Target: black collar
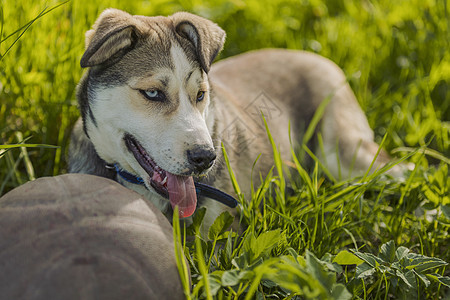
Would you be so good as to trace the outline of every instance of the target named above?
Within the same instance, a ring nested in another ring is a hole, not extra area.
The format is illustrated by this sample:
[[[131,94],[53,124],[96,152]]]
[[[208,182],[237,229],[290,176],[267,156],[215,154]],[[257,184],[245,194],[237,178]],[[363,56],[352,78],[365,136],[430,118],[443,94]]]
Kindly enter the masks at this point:
[[[230,195],[211,186],[198,182],[194,182],[196,190],[197,196],[203,196],[220,202],[232,208],[236,207],[238,203],[236,199]],[[117,173],[121,178],[130,183],[140,185],[145,185],[143,179],[124,170],[119,167],[118,164],[114,164],[114,167]]]

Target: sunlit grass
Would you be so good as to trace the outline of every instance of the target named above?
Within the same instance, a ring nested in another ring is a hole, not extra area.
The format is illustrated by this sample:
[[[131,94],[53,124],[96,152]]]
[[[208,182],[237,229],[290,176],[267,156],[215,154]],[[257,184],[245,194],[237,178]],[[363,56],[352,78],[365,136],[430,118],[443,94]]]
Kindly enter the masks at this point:
[[[195,215],[193,224],[182,232],[178,227],[178,222],[174,221],[174,233],[179,238],[194,234],[196,240],[185,243],[185,253],[191,266],[191,272],[194,288],[189,296],[193,298],[242,299],[258,299],[266,297],[304,299],[398,299],[402,298],[435,299],[449,292],[450,280],[448,269],[448,230],[449,224],[448,168],[445,164],[438,170],[433,172],[436,179],[427,180],[429,173],[418,169],[408,173],[404,182],[384,174],[388,167],[352,180],[334,183],[320,179],[323,173],[319,165],[309,174],[302,168],[294,153],[295,168],[288,168],[279,161],[279,166],[293,178],[301,178],[301,184],[281,182],[282,177],[270,173],[249,199],[244,199],[240,202],[241,222],[245,230],[239,234],[225,229],[232,224],[232,217],[226,212],[219,216],[206,235],[199,232],[206,209],[200,209]],[[431,208],[426,195],[432,185],[435,192],[440,191],[432,197],[440,203],[434,216],[430,219],[416,210]],[[223,149],[232,182],[238,195],[240,187],[230,168],[225,149]],[[274,160],[280,156],[275,147]]]
[[[62,1],[24,1],[0,0],[0,194],[37,177],[66,173],[66,158],[71,129],[79,114],[76,106],[75,89],[83,71],[79,65],[84,46],[84,35],[103,9],[113,7],[144,15],[167,15],[180,10],[187,10],[213,20],[226,30],[228,37],[221,58],[258,48],[279,47],[314,51],[333,60],[343,69],[380,143],[397,158],[408,156],[408,161],[416,163],[416,168],[402,180],[384,175],[383,171],[345,182],[331,176],[317,160],[310,169],[304,168],[302,158],[310,151],[305,147],[295,154],[289,168],[275,155],[273,171],[263,178],[261,186],[255,186],[251,199],[242,199],[240,207],[242,224],[248,229],[240,234],[221,228],[230,221],[225,213],[206,237],[197,232],[197,241],[178,247],[178,252],[184,251],[191,270],[193,284],[192,297],[241,298],[263,297],[270,298],[345,296],[342,286],[357,299],[398,298],[411,294],[420,299],[436,299],[450,292],[439,276],[449,276],[449,266],[440,265],[426,274],[418,272],[414,280],[408,277],[403,285],[393,285],[406,271],[393,275],[383,268],[374,268],[370,276],[357,278],[357,267],[332,264],[335,255],[346,249],[382,257],[384,250],[408,248],[411,252],[449,262],[450,182],[448,168],[450,153],[450,73],[449,6],[445,0],[307,1],[199,1],[70,1],[60,6]],[[201,223],[201,210],[189,233],[195,234]],[[281,168],[287,171],[284,177],[276,176]],[[183,228],[175,234],[182,242]],[[238,193],[239,182],[231,178]],[[276,138],[272,145],[276,151]],[[392,267],[394,262],[385,265]]]

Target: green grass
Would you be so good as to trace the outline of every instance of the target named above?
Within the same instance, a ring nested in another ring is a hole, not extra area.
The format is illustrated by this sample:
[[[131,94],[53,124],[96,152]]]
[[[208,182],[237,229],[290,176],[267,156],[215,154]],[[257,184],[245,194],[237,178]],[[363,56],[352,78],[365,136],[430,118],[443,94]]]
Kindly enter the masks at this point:
[[[446,0],[374,1],[326,1],[322,0],[232,1],[71,1],[58,7],[61,1],[0,0],[0,195],[34,178],[65,173],[67,149],[71,128],[79,115],[74,92],[82,73],[79,62],[83,53],[84,35],[103,8],[112,7],[124,9],[134,14],[167,15],[180,10],[191,11],[213,20],[227,31],[228,38],[220,59],[257,48],[278,47],[309,50],[330,58],[343,69],[380,143],[395,156],[416,163],[416,169],[403,180],[388,177],[381,172],[344,182],[326,179],[326,170],[317,162],[311,171],[302,168],[304,149],[288,168],[275,155],[274,168],[287,170],[283,179],[269,173],[250,199],[240,204],[241,220],[248,229],[238,234],[227,229],[232,217],[224,213],[204,237],[199,232],[203,211],[198,212],[193,226],[186,231],[199,237],[194,241],[182,243],[177,249],[184,252],[188,260],[194,286],[189,297],[226,299],[345,298],[350,295],[355,299],[399,299],[403,298],[434,299],[449,297],[450,238],[448,233],[450,224],[449,172],[450,148],[450,37],[450,8]],[[184,228],[176,229],[175,241],[183,240]],[[435,210],[431,219],[419,213]],[[180,274],[186,274],[179,258]],[[44,145],[58,146],[53,150]]]

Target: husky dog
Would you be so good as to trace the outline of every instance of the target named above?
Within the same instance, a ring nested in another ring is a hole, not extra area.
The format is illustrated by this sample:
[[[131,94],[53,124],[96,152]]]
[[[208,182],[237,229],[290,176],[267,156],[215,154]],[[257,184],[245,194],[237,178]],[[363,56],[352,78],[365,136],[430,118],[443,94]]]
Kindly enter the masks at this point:
[[[222,152],[222,143],[227,151],[230,164],[244,193],[249,195],[252,175],[255,183],[270,170],[272,150],[262,118],[263,114],[283,158],[289,160],[292,147],[300,143],[306,129],[323,101],[327,101],[321,120],[315,131],[320,133],[322,144],[314,152],[335,177],[361,174],[369,168],[379,147],[373,140],[374,135],[341,69],[327,59],[308,52],[270,49],[251,52],[223,60],[212,65],[213,60],[222,49],[226,33],[211,21],[182,11],[168,17],[133,16],[120,10],[108,9],[101,14],[91,30],[86,33],[85,52],[81,60],[81,66],[88,69],[81,80],[77,94],[81,116],[73,131],[69,156],[69,172],[94,174],[111,178],[144,195],[165,213],[178,204],[180,217],[190,217],[199,204],[208,206],[206,222],[211,222],[226,206],[209,199],[203,199],[198,204],[194,180],[204,182],[229,193],[234,193]],[[387,163],[390,158],[382,151],[373,165],[378,167]],[[395,166],[390,172],[400,172]]]

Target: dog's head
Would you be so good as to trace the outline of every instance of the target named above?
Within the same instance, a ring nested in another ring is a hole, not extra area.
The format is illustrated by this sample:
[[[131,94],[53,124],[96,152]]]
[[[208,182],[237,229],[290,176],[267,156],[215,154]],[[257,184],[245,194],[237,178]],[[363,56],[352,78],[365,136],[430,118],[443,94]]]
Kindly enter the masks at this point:
[[[207,172],[214,162],[216,155],[206,122],[210,98],[207,74],[214,59],[222,48],[226,33],[211,21],[188,13],[177,13],[169,17],[155,17],[133,16],[120,10],[108,9],[101,14],[91,30],[86,33],[86,50],[81,60],[81,66],[90,68],[84,78],[79,90],[80,107],[86,133],[92,141],[99,156],[108,163],[116,163],[129,172],[143,178],[147,188],[169,199],[172,205],[179,204],[181,216],[188,216],[194,212],[196,201],[194,184],[192,177]]]

